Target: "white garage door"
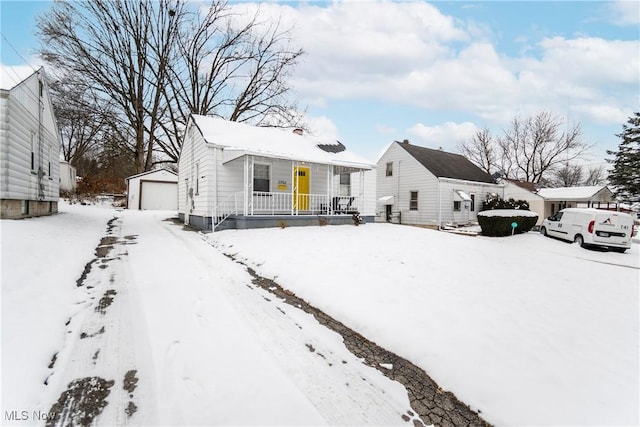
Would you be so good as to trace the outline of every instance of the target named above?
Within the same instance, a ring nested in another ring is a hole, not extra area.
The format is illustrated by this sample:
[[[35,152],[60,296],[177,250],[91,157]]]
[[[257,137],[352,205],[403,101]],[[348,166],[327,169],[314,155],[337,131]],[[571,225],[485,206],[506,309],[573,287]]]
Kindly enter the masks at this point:
[[[147,181],[141,183],[141,209],[146,210],[177,210],[177,183]]]

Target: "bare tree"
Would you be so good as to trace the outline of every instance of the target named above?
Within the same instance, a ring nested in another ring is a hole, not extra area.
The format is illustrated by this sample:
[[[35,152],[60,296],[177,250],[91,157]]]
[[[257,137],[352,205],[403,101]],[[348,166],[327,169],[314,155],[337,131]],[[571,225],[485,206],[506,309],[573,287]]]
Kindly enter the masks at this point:
[[[585,178],[583,182],[584,185],[591,186],[602,185],[606,180],[605,168],[601,165],[593,166],[587,169]]]
[[[290,70],[295,66],[303,51],[292,47],[290,30],[281,28],[279,20],[274,23],[261,22],[259,10],[242,25],[234,23],[234,17],[225,1],[214,0],[204,14],[195,14],[195,18],[180,33],[177,45],[178,51],[175,64],[170,68],[171,77],[165,89],[165,96],[170,107],[169,114],[163,122],[164,131],[169,137],[161,143],[168,156],[177,161],[180,149],[180,136],[190,114],[214,115],[233,121],[246,121],[256,125],[301,126],[297,106],[287,96],[290,90],[287,83]]]
[[[569,187],[582,185],[583,181],[583,168],[581,165],[573,164],[567,162],[560,168],[555,171],[552,181],[551,181],[554,187]]]
[[[97,99],[89,88],[69,75],[65,75],[51,81],[50,86],[52,102],[54,107],[62,144],[61,149],[64,160],[77,167],[81,159],[95,154],[103,141],[105,131],[115,120],[109,105],[101,99]]]
[[[496,158],[497,154],[495,148],[495,142],[489,129],[486,127],[477,131],[476,132],[470,141],[462,143],[458,148],[462,154],[477,165],[483,170],[489,174],[492,174],[496,172],[498,167]]]
[[[182,1],[162,0],[143,0],[139,1],[117,0],[93,0],[89,1],[59,1],[54,3],[51,11],[39,18],[38,27],[44,47],[41,51],[42,58],[55,68],[82,76],[96,92],[96,96],[105,97],[113,103],[124,125],[130,129],[134,139],[124,139],[120,143],[129,145],[136,171],[140,172],[152,168],[154,144],[161,116],[164,112],[162,89],[166,83],[171,54],[178,30],[178,23],[183,14],[183,5]]]
[[[261,21],[259,11],[242,25],[224,0],[214,0],[205,8],[184,0],[61,0],[55,2],[50,12],[40,18],[38,23],[39,33],[44,46],[40,54],[53,67],[80,76],[95,92],[95,99],[104,98],[111,102],[126,129],[115,129],[123,137],[118,144],[130,155],[137,171],[149,170],[156,163],[177,161],[185,125],[191,113],[217,115],[226,119],[261,125],[299,125],[296,105],[288,99],[288,75],[302,54],[302,50],[292,47],[290,30],[281,28],[279,21]],[[164,152],[164,159],[157,156],[157,151]]]
[[[561,117],[552,115],[550,112],[544,111],[524,119],[515,117],[512,121],[509,128],[503,130],[503,134],[499,138],[489,140],[485,147],[480,147],[472,141],[463,143],[463,150],[470,159],[484,169],[485,165],[477,160],[493,156],[496,160],[494,167],[489,169],[490,173],[500,170],[505,177],[534,183],[538,183],[549,178],[553,171],[564,163],[570,162],[583,156],[590,147],[582,138],[581,126],[577,124],[563,132],[564,122]]]

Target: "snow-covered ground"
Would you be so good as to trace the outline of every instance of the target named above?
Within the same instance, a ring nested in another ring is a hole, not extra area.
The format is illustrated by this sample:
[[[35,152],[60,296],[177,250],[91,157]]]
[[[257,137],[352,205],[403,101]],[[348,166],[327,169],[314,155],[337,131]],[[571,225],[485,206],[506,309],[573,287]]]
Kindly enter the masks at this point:
[[[319,325],[312,317],[281,302],[253,286],[245,269],[220,253],[231,254],[375,342],[424,368],[443,388],[453,392],[490,422],[501,425],[639,425],[639,353],[640,257],[637,243],[625,254],[593,251],[531,233],[504,238],[471,237],[387,224],[228,231],[202,236],[165,220],[172,213],[128,211],[62,204],[60,215],[19,221],[0,221],[2,297],[1,424],[25,425],[45,423],[34,418],[38,411],[46,413],[74,376],[103,376],[118,372],[109,400],[134,401],[137,409],[129,419],[117,418],[115,401],[97,418],[97,424],[233,425],[399,425],[410,406],[403,387],[362,364],[345,349],[339,336]],[[110,233],[117,241],[108,255],[95,262],[82,287],[75,286],[87,262],[95,258],[94,250],[106,233],[106,221],[115,218]],[[135,393],[123,393],[121,374],[135,369],[138,381]],[[111,289],[115,292],[111,305],[100,312],[90,304]],[[122,316],[130,322],[131,328],[123,327]]]
[[[360,227],[347,226],[228,231],[208,235],[208,240],[226,253],[233,253],[255,269],[382,346],[418,364],[445,389],[450,390],[474,409],[480,409],[485,420],[498,425],[637,425],[640,421],[639,331],[640,261],[638,243],[624,254],[588,250],[534,233],[498,238],[460,236],[431,230],[386,224],[370,224]]]

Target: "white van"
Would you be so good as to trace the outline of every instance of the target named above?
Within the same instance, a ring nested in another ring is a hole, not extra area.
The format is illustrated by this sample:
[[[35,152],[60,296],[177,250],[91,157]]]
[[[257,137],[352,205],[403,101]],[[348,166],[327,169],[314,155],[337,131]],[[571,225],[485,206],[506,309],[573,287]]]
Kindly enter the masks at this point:
[[[634,222],[632,217],[625,213],[587,208],[566,208],[544,220],[540,230],[543,235],[550,236],[578,243],[581,247],[590,246],[601,246],[617,252],[623,252],[631,247],[634,230]]]

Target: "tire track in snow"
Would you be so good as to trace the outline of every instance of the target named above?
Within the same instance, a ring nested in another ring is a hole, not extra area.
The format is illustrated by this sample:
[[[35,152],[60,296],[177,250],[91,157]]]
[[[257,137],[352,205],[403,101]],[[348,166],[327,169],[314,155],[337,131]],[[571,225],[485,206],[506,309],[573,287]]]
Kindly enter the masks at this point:
[[[136,343],[131,329],[132,321],[132,307],[127,286],[128,276],[126,266],[127,250],[126,245],[135,243],[135,236],[126,236],[121,239],[120,232],[121,220],[116,216],[107,223],[107,234],[96,247],[94,259],[87,263],[76,285],[85,290],[86,301],[80,301],[84,306],[82,310],[67,322],[68,336],[63,348],[56,353],[49,367],[53,370],[46,383],[54,390],[61,390],[57,399],[52,403],[46,426],[72,425],[117,425],[140,424],[139,401],[136,391],[138,384],[136,364]]]

